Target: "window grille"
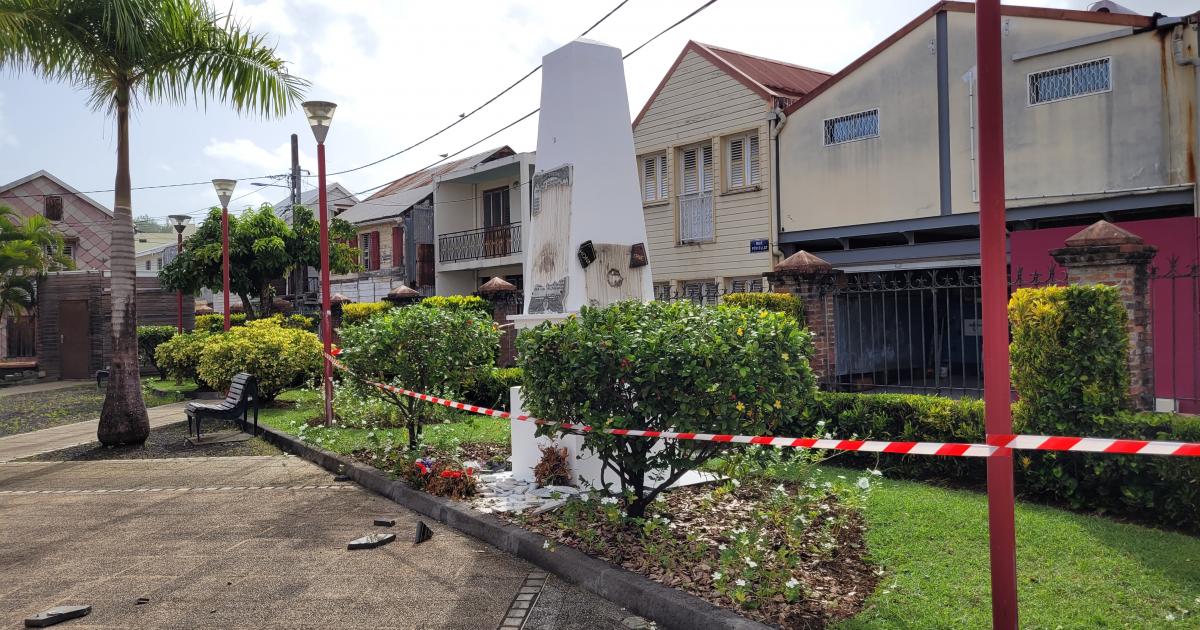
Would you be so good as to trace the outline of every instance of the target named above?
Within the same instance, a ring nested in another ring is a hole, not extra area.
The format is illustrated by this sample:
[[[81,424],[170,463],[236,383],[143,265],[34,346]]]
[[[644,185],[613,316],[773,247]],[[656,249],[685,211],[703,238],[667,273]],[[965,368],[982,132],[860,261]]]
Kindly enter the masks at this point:
[[[879,109],[874,109],[824,120],[824,144],[827,146],[880,136],[879,121]]]
[[[672,296],[671,287],[670,283],[657,283],[653,285],[654,295],[654,299],[660,301],[669,301]]]
[[[63,200],[61,196],[49,195],[44,197],[43,203],[44,203],[43,213],[46,219],[53,221],[61,221],[63,217]]]
[[[665,154],[642,157],[643,201],[650,202],[665,200],[668,194],[667,161]]]
[[[680,154],[680,163],[682,187],[679,204],[680,243],[688,243],[710,241],[714,238],[712,192],[713,188],[712,149],[711,143],[682,150]]]
[[[1111,58],[1104,58],[1028,74],[1028,104],[1033,105],[1067,99],[1092,94],[1111,91]]]
[[[741,188],[758,184],[760,175],[758,137],[756,133],[746,136],[738,137],[729,141],[728,154],[729,158],[727,168],[729,175],[728,188]]]
[[[720,292],[717,284],[710,280],[697,280],[683,283],[683,296],[698,304],[705,305],[717,304]]]
[[[764,289],[763,280],[760,276],[759,278],[743,278],[733,279],[730,284],[731,292],[736,293],[752,292],[761,293]]]

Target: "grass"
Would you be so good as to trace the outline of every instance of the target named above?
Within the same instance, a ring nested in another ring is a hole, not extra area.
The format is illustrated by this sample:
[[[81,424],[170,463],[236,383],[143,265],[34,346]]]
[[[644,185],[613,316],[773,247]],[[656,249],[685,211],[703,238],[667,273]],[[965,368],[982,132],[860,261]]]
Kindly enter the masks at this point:
[[[198,389],[199,385],[194,380],[185,380],[181,384],[177,384],[173,379],[161,379],[157,377],[150,377],[143,380],[143,385],[148,388],[160,393],[168,394],[173,393],[183,394],[190,393]]]
[[[372,443],[369,434],[374,434],[378,440],[402,444],[407,442],[407,432],[404,428],[386,429],[369,429],[334,427],[308,427],[308,421],[321,415],[321,401],[319,392],[304,390],[294,390],[282,393],[277,399],[278,407],[263,409],[260,413],[260,423],[290,434],[301,436],[304,440],[336,453],[347,455],[359,450],[371,448]],[[452,422],[426,425],[424,432],[425,443],[435,447],[451,447],[458,443],[508,444],[509,438],[509,421],[458,412],[448,412],[445,417]]]
[[[81,384],[80,386],[56,390],[13,395],[0,398],[0,436],[11,435],[58,426],[98,419],[106,391],[91,384]],[[143,398],[147,407],[155,407],[183,400],[182,390],[158,390],[154,385],[160,381],[155,377],[143,381]]]
[[[1041,506],[1018,503],[1016,513],[1021,628],[1200,628],[1200,539]],[[977,492],[947,489],[915,482],[881,480],[872,491],[867,508],[867,541],[871,559],[886,570],[877,590],[858,615],[838,626],[841,630],[921,628],[973,628],[990,626],[990,604],[986,496]],[[852,471],[838,470],[839,474],[856,475]]]

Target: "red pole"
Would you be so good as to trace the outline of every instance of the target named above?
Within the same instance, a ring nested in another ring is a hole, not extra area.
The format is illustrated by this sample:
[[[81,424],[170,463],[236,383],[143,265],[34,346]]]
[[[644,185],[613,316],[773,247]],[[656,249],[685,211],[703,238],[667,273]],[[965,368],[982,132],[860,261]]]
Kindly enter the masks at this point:
[[[985,422],[987,436],[1012,434],[1007,302],[1007,274],[1002,86],[1000,0],[977,0],[976,7],[979,130],[980,216]],[[1012,453],[1007,449],[987,459],[987,478],[993,629],[1014,630],[1018,629],[1014,487]]]
[[[320,272],[321,294],[321,334],[324,345],[324,374],[323,378],[324,394],[324,415],[326,426],[333,424],[333,413],[332,398],[333,394],[332,375],[332,365],[328,357],[331,353],[332,337],[332,320],[330,301],[329,225],[327,203],[325,154],[324,142],[319,142],[317,148],[319,199],[320,241]]]
[[[177,332],[182,335],[183,332],[183,294],[181,290],[177,292]],[[177,255],[182,254],[183,248],[183,244],[182,231],[177,230]]]
[[[230,273],[228,209],[226,204],[222,204],[222,264],[223,286],[224,310],[224,321],[223,328],[225,332],[229,331],[231,326],[230,317]]]

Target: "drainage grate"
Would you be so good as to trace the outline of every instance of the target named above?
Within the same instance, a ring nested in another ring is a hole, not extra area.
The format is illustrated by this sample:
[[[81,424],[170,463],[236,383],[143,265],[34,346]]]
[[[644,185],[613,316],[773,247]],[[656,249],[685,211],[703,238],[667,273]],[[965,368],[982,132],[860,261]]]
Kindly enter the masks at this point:
[[[531,571],[523,582],[499,627],[500,630],[518,630],[523,627],[548,578],[548,574],[543,571]]]

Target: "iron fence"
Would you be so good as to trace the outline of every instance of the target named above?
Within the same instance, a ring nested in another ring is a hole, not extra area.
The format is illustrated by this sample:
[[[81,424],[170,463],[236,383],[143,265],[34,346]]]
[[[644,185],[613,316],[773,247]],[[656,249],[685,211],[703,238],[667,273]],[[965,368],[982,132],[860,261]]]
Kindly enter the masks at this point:
[[[1188,413],[1200,413],[1200,260],[1187,265],[1181,264],[1178,258],[1170,258],[1165,267],[1152,267],[1149,271],[1151,306],[1151,324],[1154,341],[1154,370],[1156,406],[1161,410]]]
[[[36,345],[35,318],[29,314],[24,316],[10,316],[6,322],[6,358],[27,358],[36,356]]]
[[[439,247],[438,261],[442,263],[507,256],[521,252],[521,223],[513,223],[504,225],[442,234],[438,239]]]

